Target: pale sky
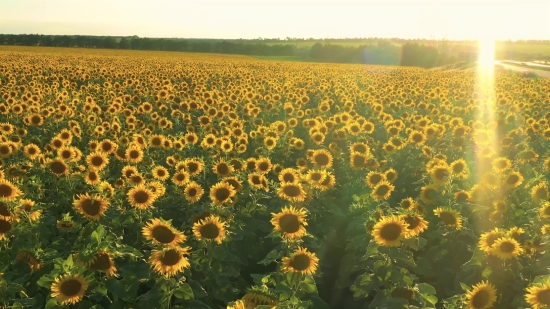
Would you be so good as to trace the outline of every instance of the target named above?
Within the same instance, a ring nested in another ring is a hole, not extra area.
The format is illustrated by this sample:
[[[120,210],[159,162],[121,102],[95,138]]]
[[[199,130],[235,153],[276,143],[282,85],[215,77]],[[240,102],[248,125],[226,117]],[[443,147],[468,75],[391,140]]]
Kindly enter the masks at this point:
[[[214,38],[237,39],[288,37],[314,38],[375,37],[428,38],[433,35],[437,40],[445,36],[449,39],[477,39],[489,36],[496,39],[550,39],[550,0],[323,0],[157,0],[153,1],[135,0],[0,0],[0,33],[20,34],[29,33],[63,35],[101,35],[153,37]]]

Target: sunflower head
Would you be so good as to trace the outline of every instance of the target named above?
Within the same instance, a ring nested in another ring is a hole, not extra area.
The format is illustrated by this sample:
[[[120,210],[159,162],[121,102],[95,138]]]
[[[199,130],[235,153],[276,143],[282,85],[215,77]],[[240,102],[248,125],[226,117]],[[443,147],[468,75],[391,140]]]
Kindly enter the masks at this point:
[[[374,226],[372,232],[373,237],[377,244],[390,247],[395,246],[399,246],[403,238],[409,237],[408,224],[401,217],[393,216],[386,217],[382,217]]]
[[[486,309],[491,308],[494,303],[495,303],[497,299],[496,292],[497,292],[495,288],[490,282],[483,281],[475,285],[474,285],[470,291],[466,294],[467,303],[469,304],[468,308],[477,309]]]
[[[88,283],[85,278],[80,275],[76,274],[68,274],[60,277],[57,277],[51,287],[52,298],[53,296],[55,298],[64,305],[75,304],[79,302],[83,297],[88,287]]]
[[[462,225],[462,220],[460,217],[458,212],[449,208],[445,208],[439,207],[434,210],[434,214],[438,217],[439,217],[442,223],[447,226],[452,226],[456,228],[457,229],[461,229]]]
[[[315,254],[316,253],[308,252],[306,248],[299,247],[290,257],[284,257],[282,263],[283,263],[282,270],[285,272],[298,273],[302,274],[313,275],[316,271],[318,264],[319,260]]]
[[[210,215],[204,219],[199,220],[199,221],[194,223],[193,228],[193,233],[198,240],[206,239],[204,240],[215,241],[220,245],[225,237],[225,229],[224,227],[225,223],[221,222],[220,218],[214,215]]]
[[[283,208],[281,212],[276,214],[272,212],[272,217],[271,222],[274,227],[274,231],[278,232],[282,232],[283,237],[293,239],[298,239],[302,237],[306,232],[305,227],[308,224],[305,220],[306,215],[306,211],[302,209],[297,209],[292,206]]]

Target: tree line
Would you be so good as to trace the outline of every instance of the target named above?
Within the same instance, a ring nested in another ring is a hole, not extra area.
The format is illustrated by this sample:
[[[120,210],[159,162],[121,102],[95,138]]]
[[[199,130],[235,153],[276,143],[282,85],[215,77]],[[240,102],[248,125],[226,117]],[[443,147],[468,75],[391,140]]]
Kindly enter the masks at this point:
[[[440,54],[436,48],[416,43],[407,43],[401,46],[397,46],[386,40],[380,40],[374,44],[355,46],[325,43],[317,43],[309,47],[298,48],[296,44],[267,44],[257,40],[252,41],[240,40],[175,39],[159,38],[142,38],[135,36],[131,37],[47,35],[29,34],[20,35],[0,34],[0,45],[71,47],[140,50],[172,51],[189,52],[251,55],[262,56],[278,56],[297,57],[301,60],[341,63],[357,63],[387,65],[417,66],[427,68],[456,62],[456,58]]]

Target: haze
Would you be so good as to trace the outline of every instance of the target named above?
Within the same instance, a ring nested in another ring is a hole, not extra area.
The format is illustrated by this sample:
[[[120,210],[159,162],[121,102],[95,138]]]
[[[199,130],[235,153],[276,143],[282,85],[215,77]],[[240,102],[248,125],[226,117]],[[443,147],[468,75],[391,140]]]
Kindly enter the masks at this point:
[[[178,1],[74,0],[65,1],[61,0],[46,1],[34,0],[0,0],[0,33],[10,34],[91,35],[158,37],[249,39],[261,37],[266,38],[280,38],[293,37],[308,38],[383,37],[420,38],[477,39],[485,37],[516,40],[521,39],[550,40],[550,1],[519,0],[503,1],[410,0],[360,1],[331,0],[323,1],[288,0],[241,0],[237,1],[223,0]]]

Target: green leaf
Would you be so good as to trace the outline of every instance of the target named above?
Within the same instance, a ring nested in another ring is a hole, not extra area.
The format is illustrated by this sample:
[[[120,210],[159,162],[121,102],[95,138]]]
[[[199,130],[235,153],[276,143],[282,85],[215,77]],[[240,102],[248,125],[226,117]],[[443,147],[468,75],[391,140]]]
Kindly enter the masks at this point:
[[[209,306],[202,302],[198,300],[190,300],[188,304],[189,304],[189,307],[187,308],[196,309],[211,309]]]
[[[302,282],[301,282],[299,287],[304,291],[311,294],[317,293],[317,289],[315,281],[312,276],[306,276]]]
[[[419,245],[419,239],[415,237],[413,238],[405,239],[403,242],[405,245],[416,251],[418,251]]]
[[[45,275],[41,277],[37,282],[38,285],[45,288],[50,288],[51,285],[54,281],[54,279],[49,277],[49,275]]]
[[[91,234],[92,239],[93,239],[99,244],[105,235],[106,232],[105,231],[104,227],[101,225],[99,225],[95,231]]]
[[[226,255],[225,249],[221,246],[216,246],[213,251],[214,257],[218,260],[222,261],[225,259]]]
[[[51,298],[46,304],[44,308],[47,309],[54,309],[59,308],[57,300],[55,298]]]
[[[379,246],[373,241],[371,241],[368,246],[367,249],[366,256],[371,256],[377,254],[379,250]]]
[[[188,283],[183,283],[175,290],[173,295],[177,298],[187,300],[193,299],[194,297],[193,291]]]
[[[322,300],[319,296],[315,295],[311,295],[308,297],[312,304],[313,306],[310,308],[317,309],[330,309],[330,308],[327,303]]]
[[[421,298],[431,304],[434,305],[438,302],[438,298],[436,296],[432,295],[420,294]]]
[[[72,255],[69,255],[67,259],[62,263],[62,268],[65,272],[69,272],[70,270],[74,265],[74,264],[73,260]]]
[[[487,267],[487,268],[483,270],[482,275],[483,278],[488,278],[492,273],[492,271],[490,267]]]
[[[281,257],[281,252],[278,250],[273,250],[261,261],[257,263],[260,264],[267,265],[275,261]]]
[[[257,309],[270,309],[274,307],[271,305],[260,305],[255,307]]]
[[[466,292],[469,290],[469,287],[465,284],[461,282],[460,281],[460,285],[463,291]]]
[[[431,295],[435,295],[436,293],[436,291],[434,287],[429,284],[423,283],[421,283],[417,285],[417,287],[419,291],[419,293],[424,294]]]

